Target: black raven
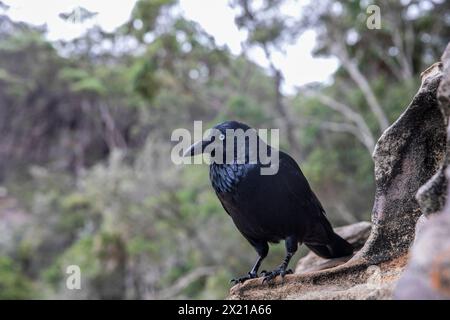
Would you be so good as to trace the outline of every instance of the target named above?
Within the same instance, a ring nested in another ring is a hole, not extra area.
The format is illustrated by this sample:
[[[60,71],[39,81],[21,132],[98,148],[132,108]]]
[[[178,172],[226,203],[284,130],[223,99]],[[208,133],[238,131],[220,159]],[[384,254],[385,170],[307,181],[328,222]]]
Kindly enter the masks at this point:
[[[193,145],[183,154],[187,156],[193,156],[204,152],[225,162],[215,161],[210,164],[210,179],[213,187],[224,209],[231,217],[237,228],[255,249],[259,256],[251,271],[247,275],[231,280],[236,283],[241,283],[249,279],[258,278],[258,271],[262,261],[267,256],[269,248],[268,243],[277,243],[281,240],[285,240],[287,255],[281,265],[271,272],[261,272],[264,277],[263,282],[271,280],[278,275],[283,276],[291,272],[287,267],[299,244],[303,243],[318,255],[324,258],[334,258],[348,256],[353,253],[353,248],[349,243],[334,232],[330,223],[326,218],[324,209],[316,196],[311,189],[308,182],[294,159],[287,154],[267,145],[256,135],[256,131],[245,124],[235,121],[229,121],[216,125],[213,129],[220,134],[211,135]],[[250,139],[239,140],[232,136],[233,141],[227,141],[230,137],[227,132],[239,130],[246,131],[253,130],[259,143],[257,151],[263,146],[268,149],[268,155],[278,152],[279,157],[277,174],[267,175],[261,174],[261,168],[267,166],[267,162],[262,162],[259,153],[255,161],[251,162],[249,156],[254,148],[250,143]],[[234,148],[230,161],[226,161],[225,155],[231,144]],[[244,161],[238,161],[238,151],[244,147]],[[222,150],[222,158],[216,154],[217,150]]]

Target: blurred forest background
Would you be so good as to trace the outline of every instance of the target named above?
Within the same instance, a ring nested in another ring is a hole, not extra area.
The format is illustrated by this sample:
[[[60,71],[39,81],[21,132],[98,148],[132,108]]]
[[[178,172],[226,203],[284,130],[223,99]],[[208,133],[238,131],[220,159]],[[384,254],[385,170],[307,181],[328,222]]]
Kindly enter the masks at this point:
[[[110,34],[95,26],[84,35],[71,41],[47,41],[45,28],[10,20],[6,3],[0,2],[0,299],[51,298],[108,298],[127,299],[178,298],[223,298],[228,294],[230,278],[247,272],[255,257],[253,250],[238,233],[209,186],[207,166],[174,166],[170,160],[171,133],[176,127],[192,128],[193,120],[203,120],[208,126],[227,119],[241,120],[257,128],[280,128],[281,146],[296,158],[336,226],[370,219],[374,187],[371,153],[378,137],[401,113],[419,86],[419,73],[438,59],[450,37],[450,2],[445,0],[365,1],[312,1],[297,18],[283,13],[284,0],[230,0],[236,14],[235,24],[248,35],[241,56],[232,55],[227,47],[218,46],[208,31],[178,13],[176,0],[138,0],[128,22]],[[273,62],[266,70],[249,60],[245,49],[261,48],[269,61],[308,29],[317,34],[316,56],[336,57],[340,65],[328,84],[319,83],[298,88],[295,94],[284,94],[283,73]],[[82,268],[82,290],[66,290],[66,266],[75,264]],[[376,3],[381,9],[382,29],[368,30],[366,7]],[[77,19],[90,19],[95,13],[79,8],[73,12],[62,13],[60,17],[70,23]],[[265,264],[266,269],[278,263],[284,246],[271,246],[272,254]]]

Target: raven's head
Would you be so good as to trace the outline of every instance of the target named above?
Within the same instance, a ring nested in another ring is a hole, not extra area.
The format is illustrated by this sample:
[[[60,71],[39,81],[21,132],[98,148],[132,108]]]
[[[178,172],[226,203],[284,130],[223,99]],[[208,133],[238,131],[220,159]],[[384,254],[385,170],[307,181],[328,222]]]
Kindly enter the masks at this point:
[[[236,121],[226,121],[213,127],[204,139],[196,142],[185,151],[184,156],[193,156],[204,153],[208,153],[213,157],[222,155],[222,161],[226,162],[226,153],[231,151],[230,158],[236,159],[240,151],[247,158],[253,147],[256,150],[258,142],[258,137],[256,131],[246,124]]]

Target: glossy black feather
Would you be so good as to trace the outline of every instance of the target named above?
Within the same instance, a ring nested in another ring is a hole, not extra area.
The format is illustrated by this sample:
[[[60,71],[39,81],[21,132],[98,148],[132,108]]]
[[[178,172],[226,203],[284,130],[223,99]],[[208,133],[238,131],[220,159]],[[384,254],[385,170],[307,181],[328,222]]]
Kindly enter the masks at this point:
[[[210,180],[217,195],[224,208],[233,220],[236,226],[243,235],[256,248],[267,242],[278,242],[289,237],[307,245],[316,253],[327,258],[351,254],[352,249],[350,244],[335,234],[325,215],[323,207],[311,188],[309,184],[295,160],[286,153],[279,151],[279,171],[274,175],[261,175],[261,163],[251,164],[210,164]],[[242,127],[244,124],[234,123],[226,123],[232,127]],[[271,148],[271,152],[277,151]]]

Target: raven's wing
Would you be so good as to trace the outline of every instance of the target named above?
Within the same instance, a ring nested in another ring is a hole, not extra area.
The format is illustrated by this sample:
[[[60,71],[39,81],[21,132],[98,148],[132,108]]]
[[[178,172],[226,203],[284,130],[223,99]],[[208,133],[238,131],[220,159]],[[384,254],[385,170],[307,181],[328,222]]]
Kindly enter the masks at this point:
[[[334,233],[331,225],[326,217],[324,208],[312,190],[306,178],[303,174],[300,168],[294,159],[284,152],[280,151],[279,156],[279,173],[277,179],[277,188],[279,188],[288,194],[291,212],[284,213],[290,216],[289,221],[293,221],[299,225],[306,225],[303,240],[306,243],[311,243],[315,244],[328,243]]]
[[[306,178],[303,174],[300,168],[294,159],[286,153],[279,151],[279,175],[277,180],[282,184],[282,189],[290,193],[288,194],[301,204],[311,209],[307,212],[319,215],[325,215],[325,210],[311,188]]]

